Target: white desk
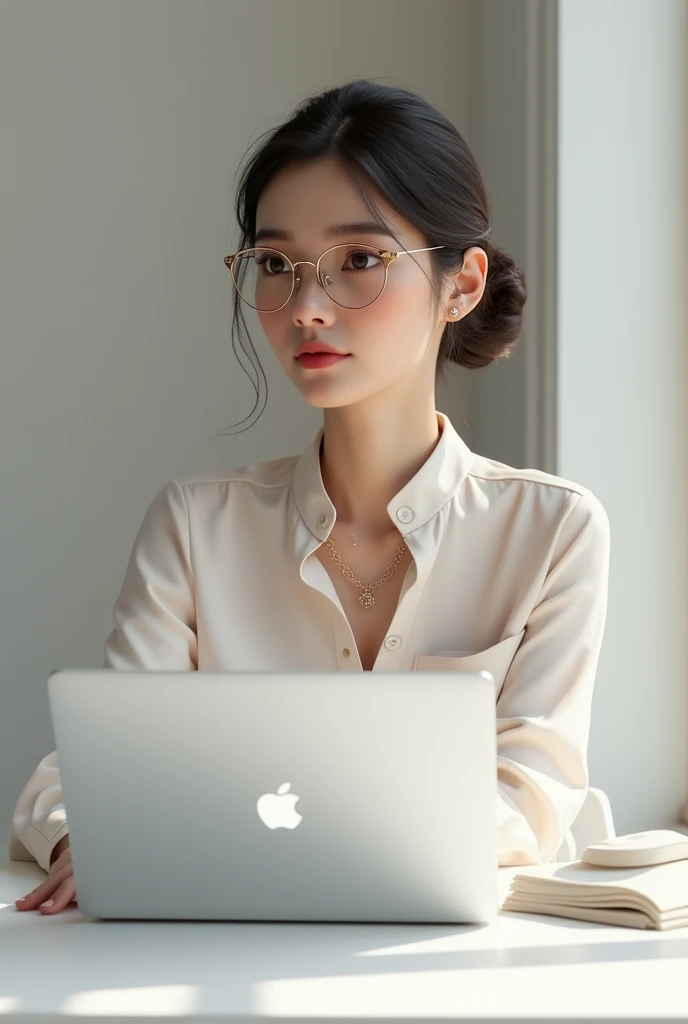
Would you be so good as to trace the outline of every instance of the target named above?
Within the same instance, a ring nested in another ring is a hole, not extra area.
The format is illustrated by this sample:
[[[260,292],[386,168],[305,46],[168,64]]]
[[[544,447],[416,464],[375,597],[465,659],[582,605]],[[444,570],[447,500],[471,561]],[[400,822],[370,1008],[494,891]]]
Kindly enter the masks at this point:
[[[83,1024],[99,1021],[151,1024],[151,1018],[183,1018],[186,1022],[249,1021],[382,1021],[477,1020],[544,1022],[549,1019],[627,1021],[688,1019],[688,927],[663,933],[566,920],[549,916],[502,912],[491,926],[449,926],[188,922],[98,922],[84,916],[77,906],[49,918],[37,911],[17,912],[13,903],[47,876],[36,864],[0,860],[0,1020],[36,1024],[74,1019]],[[512,874],[529,868],[500,868],[500,897],[505,897]]]

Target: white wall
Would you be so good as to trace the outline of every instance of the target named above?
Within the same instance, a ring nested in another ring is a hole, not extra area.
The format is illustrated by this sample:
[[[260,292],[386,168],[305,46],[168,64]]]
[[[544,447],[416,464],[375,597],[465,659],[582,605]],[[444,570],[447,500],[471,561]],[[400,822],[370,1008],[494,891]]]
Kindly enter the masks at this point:
[[[656,827],[670,827],[688,795],[688,414],[688,319],[686,306],[688,262],[688,4],[683,0],[563,0],[560,7],[558,337],[558,473],[590,485],[608,509],[612,538],[609,614],[597,678],[590,744],[591,782],[608,790],[615,814],[617,834]]]
[[[0,85],[3,151],[0,304],[2,310],[0,452],[4,499],[0,551],[0,648],[3,653],[0,731],[0,857],[5,856],[7,825],[19,791],[39,760],[54,747],[47,697],[47,675],[57,667],[100,667],[116,598],[136,531],[155,491],[171,477],[301,451],[321,423],[321,412],[308,407],[284,376],[258,330],[253,336],[270,384],[268,406],[254,427],[239,436],[212,438],[250,413],[255,395],[230,346],[231,280],[222,260],[236,242],[231,179],[248,145],[312,92],[361,75],[420,90],[472,140],[471,109],[472,28],[470,3],[453,0],[328,0],[213,2],[206,0],[59,0],[2,0],[0,7]],[[453,393],[438,401],[462,432],[470,419],[462,397],[462,372],[455,368]]]

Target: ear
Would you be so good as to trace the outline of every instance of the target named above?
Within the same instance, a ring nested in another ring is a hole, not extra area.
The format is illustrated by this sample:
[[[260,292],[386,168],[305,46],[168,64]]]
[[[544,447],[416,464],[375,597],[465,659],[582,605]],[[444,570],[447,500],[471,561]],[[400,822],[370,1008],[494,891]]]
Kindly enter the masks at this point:
[[[461,315],[464,316],[478,304],[485,290],[488,268],[488,258],[485,250],[479,247],[470,247],[464,254],[463,264],[461,270],[457,272],[453,285],[453,289],[449,297],[450,301],[455,302],[462,298],[464,300],[460,303]]]

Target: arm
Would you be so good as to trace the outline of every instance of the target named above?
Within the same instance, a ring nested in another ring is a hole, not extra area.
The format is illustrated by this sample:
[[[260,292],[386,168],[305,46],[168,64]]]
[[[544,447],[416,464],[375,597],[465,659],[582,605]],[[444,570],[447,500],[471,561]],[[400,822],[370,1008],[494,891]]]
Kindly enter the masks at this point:
[[[607,514],[594,493],[572,496],[555,539],[550,565],[540,593],[527,622],[525,633],[508,671],[497,705],[498,800],[499,866],[545,863],[553,859],[585,800],[589,781],[587,754],[593,690],[606,619],[610,554],[610,528]]]
[[[174,479],[160,490],[149,505],[135,540],[119,595],[116,600],[113,613],[115,624],[105,643],[104,668],[149,670],[170,669],[195,670],[197,666],[197,649],[195,593],[190,561],[188,512],[182,488]],[[14,811],[9,831],[9,857],[14,860],[34,860],[47,872],[56,855],[55,847],[68,833],[56,750],[42,759],[22,790]]]

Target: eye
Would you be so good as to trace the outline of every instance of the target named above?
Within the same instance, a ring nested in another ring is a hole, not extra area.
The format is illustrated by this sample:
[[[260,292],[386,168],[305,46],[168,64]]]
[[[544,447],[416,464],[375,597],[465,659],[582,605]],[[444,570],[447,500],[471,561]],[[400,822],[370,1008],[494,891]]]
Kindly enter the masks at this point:
[[[356,265],[354,265],[352,269],[357,270],[366,270],[381,263],[380,257],[370,251],[360,250],[355,250],[348,254],[347,259],[356,259]],[[376,262],[368,264],[364,262],[367,258]]]
[[[262,270],[266,276],[277,276],[282,273],[287,272],[291,272],[291,267],[283,258],[277,254],[267,254],[256,258],[256,263]]]

